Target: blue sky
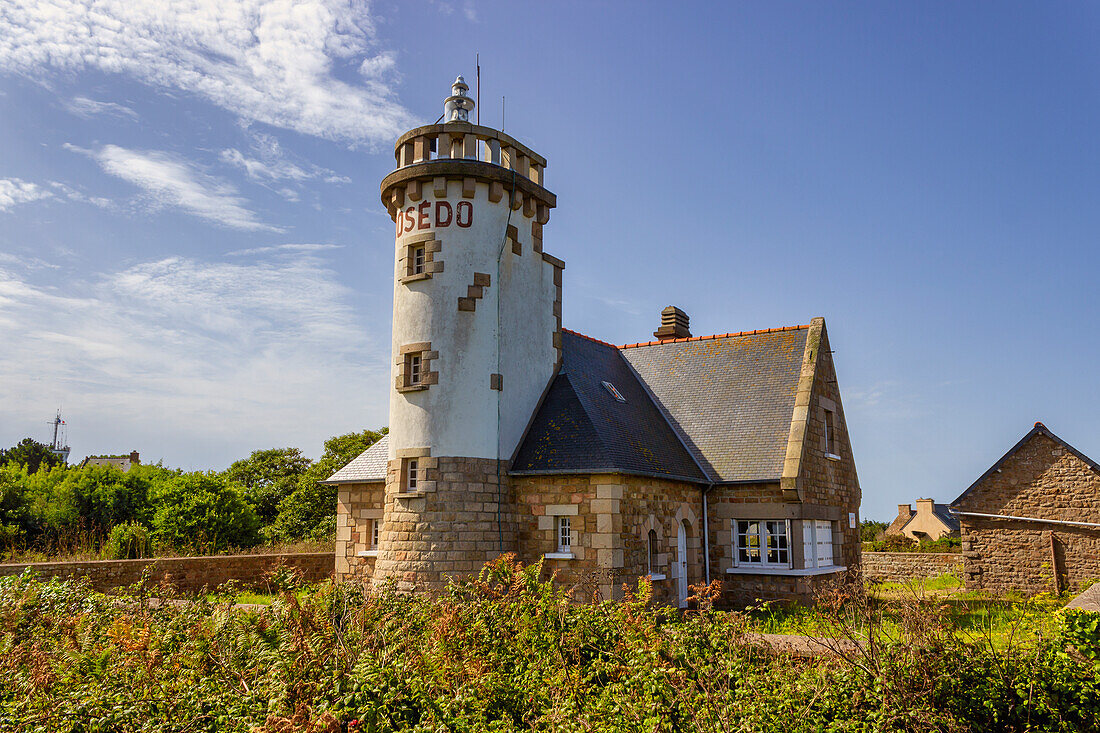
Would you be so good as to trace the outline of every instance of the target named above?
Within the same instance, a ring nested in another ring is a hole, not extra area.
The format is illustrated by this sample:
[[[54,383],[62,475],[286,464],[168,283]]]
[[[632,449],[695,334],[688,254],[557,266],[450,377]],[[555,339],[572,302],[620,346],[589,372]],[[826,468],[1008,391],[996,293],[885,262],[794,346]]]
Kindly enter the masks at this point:
[[[864,496],[863,515],[888,520],[898,503],[924,496],[952,500],[1039,419],[1086,454],[1100,457],[1100,391],[1095,387],[1100,162],[1099,7],[1083,3],[682,3],[348,2],[344,0],[143,3],[18,0],[0,6],[0,445],[48,434],[47,420],[62,405],[74,455],[139,450],[145,459],[188,468],[220,467],[256,448],[293,445],[316,457],[326,436],[386,424],[393,229],[378,199],[378,182],[393,167],[392,140],[408,127],[435,121],[455,73],[473,77],[475,51],[482,55],[481,122],[498,127],[506,95],[505,129],[548,157],[547,185],[560,200],[546,231],[546,250],[565,260],[564,325],[616,344],[647,339],[670,302],[689,312],[695,335],[827,320]]]

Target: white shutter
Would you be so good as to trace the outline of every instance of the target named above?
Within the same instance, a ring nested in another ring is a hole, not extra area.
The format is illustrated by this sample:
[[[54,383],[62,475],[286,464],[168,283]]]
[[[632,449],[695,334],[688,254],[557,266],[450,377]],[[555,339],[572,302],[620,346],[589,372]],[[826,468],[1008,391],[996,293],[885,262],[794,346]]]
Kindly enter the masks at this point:
[[[804,565],[805,568],[817,567],[816,558],[816,549],[813,529],[814,523],[809,520],[802,521],[803,537],[803,543],[804,547],[803,551]]]
[[[833,554],[832,531],[831,522],[825,521],[817,521],[815,525],[817,550],[816,555],[818,567],[827,567],[833,565]]]

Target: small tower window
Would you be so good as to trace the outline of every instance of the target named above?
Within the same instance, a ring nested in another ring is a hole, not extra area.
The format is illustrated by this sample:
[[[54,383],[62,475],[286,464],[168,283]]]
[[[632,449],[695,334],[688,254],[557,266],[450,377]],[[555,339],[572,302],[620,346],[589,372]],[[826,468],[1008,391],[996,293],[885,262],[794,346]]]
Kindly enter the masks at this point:
[[[407,491],[416,491],[419,480],[419,461],[415,458],[407,459],[405,475],[405,487]]]
[[[409,354],[407,360],[407,367],[406,372],[409,385],[419,385],[422,381],[422,356],[419,354]]]
[[[411,274],[416,275],[423,274],[425,270],[425,247],[421,245],[412,248],[411,259]]]
[[[558,519],[558,543],[557,552],[562,553],[567,553],[571,552],[571,520],[569,516],[560,516]]]
[[[621,394],[613,384],[608,381],[603,381],[602,384],[608,391],[617,401],[621,403],[625,403],[626,399]]]

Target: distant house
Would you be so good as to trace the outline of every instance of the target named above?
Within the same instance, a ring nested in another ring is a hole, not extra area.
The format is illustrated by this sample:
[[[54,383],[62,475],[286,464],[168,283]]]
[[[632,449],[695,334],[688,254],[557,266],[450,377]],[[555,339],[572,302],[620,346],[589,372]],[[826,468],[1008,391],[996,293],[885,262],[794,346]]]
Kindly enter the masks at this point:
[[[133,451],[128,455],[110,455],[90,456],[85,458],[79,465],[80,467],[93,466],[110,466],[118,468],[124,472],[128,471],[133,465],[140,465],[139,451]]]
[[[1031,592],[1074,590],[1087,580],[1100,578],[1100,465],[1054,434],[1040,422],[951,504],[952,510],[961,520],[965,581],[968,588]]]
[[[960,524],[958,519],[951,515],[949,505],[936,503],[931,499],[917,499],[915,511],[910,504],[899,504],[897,516],[885,531],[885,535],[905,536],[915,540],[936,540],[946,536],[958,536],[960,532]]]

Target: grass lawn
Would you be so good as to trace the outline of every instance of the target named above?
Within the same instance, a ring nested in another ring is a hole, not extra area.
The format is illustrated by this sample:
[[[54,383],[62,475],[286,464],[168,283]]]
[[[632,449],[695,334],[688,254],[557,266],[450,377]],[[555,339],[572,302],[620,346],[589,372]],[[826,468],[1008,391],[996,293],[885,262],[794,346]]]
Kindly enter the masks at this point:
[[[774,604],[762,604],[749,612],[752,630],[762,633],[795,634],[828,637],[852,635],[866,638],[869,615],[881,621],[876,631],[883,640],[899,638],[902,616],[925,615],[945,620],[964,641],[991,645],[999,649],[1035,642],[1054,633],[1054,612],[1065,605],[1071,597],[997,595],[965,590],[960,579],[949,573],[938,577],[905,583],[868,584],[868,606],[865,613],[851,613],[843,624],[812,608]]]

